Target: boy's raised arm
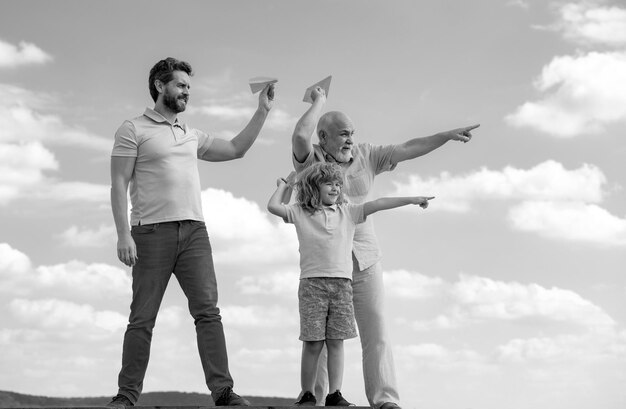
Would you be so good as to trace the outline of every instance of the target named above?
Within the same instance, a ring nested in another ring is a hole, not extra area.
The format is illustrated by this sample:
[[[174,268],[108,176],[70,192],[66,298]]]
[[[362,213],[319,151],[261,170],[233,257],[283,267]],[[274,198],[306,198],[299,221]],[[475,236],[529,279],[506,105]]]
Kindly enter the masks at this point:
[[[291,189],[286,179],[280,177],[277,181],[277,187],[275,191],[270,198],[268,202],[267,208],[269,212],[284,219],[287,217],[287,212],[283,205],[287,203],[291,195],[287,195]]]
[[[365,203],[363,208],[364,216],[367,216],[376,212],[412,204],[413,205],[418,205],[424,209],[428,208],[429,200],[435,199],[432,197],[417,196],[415,197],[387,197],[381,198],[371,201]]]

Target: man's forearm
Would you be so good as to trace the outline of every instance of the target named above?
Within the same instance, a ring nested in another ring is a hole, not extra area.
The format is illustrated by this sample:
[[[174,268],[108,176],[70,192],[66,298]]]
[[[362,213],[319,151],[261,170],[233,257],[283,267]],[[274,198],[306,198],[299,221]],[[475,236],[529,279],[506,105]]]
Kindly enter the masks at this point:
[[[112,186],[111,191],[111,203],[113,216],[118,236],[121,237],[130,233],[130,229],[128,217],[128,203],[126,193],[126,191],[119,187]]]
[[[235,148],[236,155],[239,157],[243,157],[253,144],[258,136],[264,124],[269,112],[268,110],[262,108],[258,108],[249,122],[243,130],[235,137],[231,141],[231,142]]]

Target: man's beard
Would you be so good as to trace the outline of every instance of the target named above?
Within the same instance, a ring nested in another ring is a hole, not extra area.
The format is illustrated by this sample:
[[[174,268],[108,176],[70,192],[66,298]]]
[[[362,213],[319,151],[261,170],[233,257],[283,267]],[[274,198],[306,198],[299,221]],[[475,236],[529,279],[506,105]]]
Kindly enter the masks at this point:
[[[185,111],[187,98],[183,96],[177,97],[167,94],[163,94],[163,104],[167,107],[173,112],[178,113]]]

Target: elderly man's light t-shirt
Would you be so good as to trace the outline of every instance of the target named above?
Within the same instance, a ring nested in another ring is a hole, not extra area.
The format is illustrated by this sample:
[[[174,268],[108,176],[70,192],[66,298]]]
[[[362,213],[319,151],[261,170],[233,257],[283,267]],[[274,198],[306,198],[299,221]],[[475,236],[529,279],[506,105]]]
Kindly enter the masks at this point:
[[[136,163],[130,182],[131,212],[131,225],[147,224],[181,220],[203,220],[200,194],[201,190],[197,161],[210,147],[214,138],[199,130],[190,128],[176,121],[173,125],[153,109],[147,108],[142,116],[124,122],[116,132],[112,156],[121,157],[136,157]]]

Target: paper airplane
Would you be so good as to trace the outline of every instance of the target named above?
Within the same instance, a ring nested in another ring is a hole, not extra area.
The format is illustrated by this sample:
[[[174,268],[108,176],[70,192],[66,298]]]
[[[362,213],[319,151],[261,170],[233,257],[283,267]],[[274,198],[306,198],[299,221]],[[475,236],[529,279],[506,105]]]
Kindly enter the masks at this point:
[[[249,80],[249,84],[252,92],[254,94],[264,89],[264,88],[267,84],[271,84],[275,83],[279,80],[278,79],[269,77],[254,77]]]
[[[311,98],[311,91],[317,87],[321,87],[325,92],[326,96],[328,96],[329,92],[330,83],[331,83],[332,76],[329,76],[324,79],[316,83],[308,88],[307,89],[305,93],[303,101],[306,102],[313,103],[313,100]]]

